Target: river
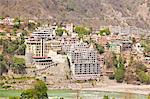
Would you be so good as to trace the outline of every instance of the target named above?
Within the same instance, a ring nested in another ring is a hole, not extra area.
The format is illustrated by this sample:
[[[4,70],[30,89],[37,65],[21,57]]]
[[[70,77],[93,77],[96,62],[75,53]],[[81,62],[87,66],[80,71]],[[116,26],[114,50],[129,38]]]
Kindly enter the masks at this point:
[[[147,99],[148,96],[147,95],[139,94],[129,93],[113,92],[92,91],[85,91],[87,90],[82,91],[66,90],[49,90],[48,93],[49,98],[52,99],[58,99],[62,97],[65,99],[103,99],[103,96],[106,95],[107,95],[112,98],[119,99]],[[1,97],[0,99],[8,99],[9,96],[20,96],[20,95],[22,91],[20,90],[0,90],[0,97]]]

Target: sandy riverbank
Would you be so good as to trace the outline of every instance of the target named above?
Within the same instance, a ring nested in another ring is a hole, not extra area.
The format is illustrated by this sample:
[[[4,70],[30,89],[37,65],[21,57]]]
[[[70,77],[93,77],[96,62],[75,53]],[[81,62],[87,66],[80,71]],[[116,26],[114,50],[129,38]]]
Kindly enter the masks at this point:
[[[150,94],[150,85],[138,85],[124,84],[113,85],[109,84],[111,85],[103,85],[99,87],[93,88],[84,88],[80,90],[96,91],[101,91],[114,92],[118,92],[129,93],[142,94],[146,95]]]

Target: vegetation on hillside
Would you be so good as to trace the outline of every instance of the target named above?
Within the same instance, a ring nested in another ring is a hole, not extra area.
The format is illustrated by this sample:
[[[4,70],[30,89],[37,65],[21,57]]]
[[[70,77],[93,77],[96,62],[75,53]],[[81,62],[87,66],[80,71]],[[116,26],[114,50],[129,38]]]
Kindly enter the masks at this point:
[[[120,55],[119,58],[117,61],[115,73],[115,77],[116,81],[120,83],[123,82],[125,73],[124,59],[123,61],[123,59]]]
[[[150,52],[150,39],[148,38],[143,40],[142,39],[141,43],[144,48],[145,56],[150,56],[148,53]]]
[[[13,57],[12,61],[13,59],[11,66],[12,69],[14,73],[19,74],[24,74],[25,72],[25,60],[22,58]]]
[[[76,32],[78,34],[79,38],[83,38],[84,35],[89,35],[91,33],[91,29],[81,26],[77,26],[74,28],[74,32]]]
[[[56,35],[58,36],[62,36],[64,32],[67,33],[67,31],[65,29],[59,28],[56,30]]]
[[[110,32],[109,28],[103,28],[105,29],[101,29],[98,33],[99,34],[102,36],[109,35],[112,33]]]
[[[99,44],[95,43],[96,47],[96,48],[99,53],[100,54],[104,53],[104,47]]]

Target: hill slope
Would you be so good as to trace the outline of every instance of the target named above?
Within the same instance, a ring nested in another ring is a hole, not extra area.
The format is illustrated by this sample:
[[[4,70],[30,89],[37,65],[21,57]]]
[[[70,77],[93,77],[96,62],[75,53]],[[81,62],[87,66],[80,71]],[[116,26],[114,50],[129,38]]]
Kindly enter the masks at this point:
[[[109,24],[116,25],[123,25],[121,26],[131,25],[144,28],[149,28],[150,26],[150,0],[0,0],[0,15],[8,15],[14,17],[21,16],[19,17],[28,18],[36,18],[45,19],[45,18],[59,21],[60,20],[62,21],[73,22],[77,24],[84,24],[96,27],[98,28],[101,25],[111,25]]]

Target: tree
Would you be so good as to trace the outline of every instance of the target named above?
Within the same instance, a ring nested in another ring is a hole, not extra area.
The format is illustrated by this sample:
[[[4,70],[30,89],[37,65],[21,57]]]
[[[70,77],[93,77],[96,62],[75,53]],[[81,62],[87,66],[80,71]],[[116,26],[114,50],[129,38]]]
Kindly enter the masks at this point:
[[[141,82],[146,84],[150,84],[150,75],[147,74],[143,71],[139,71],[138,73],[138,77],[140,81]]]
[[[20,21],[21,22],[22,21],[18,18],[15,18],[14,21],[15,25],[14,23],[14,28],[15,28],[19,29],[21,25]]]
[[[0,54],[0,61],[3,61],[4,59],[4,58],[3,54]]]
[[[102,35],[100,36],[110,35],[111,33],[109,29],[110,28],[105,28],[101,30],[100,30],[98,34]]]
[[[17,53],[20,55],[25,55],[26,44],[25,46],[25,44],[21,44],[18,48]]]
[[[38,97],[39,99],[43,99],[44,97],[48,97],[47,92],[48,89],[47,89],[46,85],[43,81],[39,80],[35,83],[34,88],[36,91],[38,95]]]
[[[89,35],[91,31],[90,29],[82,26],[76,26],[74,30],[74,31],[78,34],[79,38],[83,38],[84,35]]]
[[[124,61],[122,57],[121,56],[120,54],[118,61],[117,59],[117,65],[115,73],[115,77],[116,81],[120,83],[123,82],[124,77],[125,73]]]
[[[23,36],[27,36],[28,34],[29,33],[25,30],[24,29],[21,35]]]
[[[35,30],[36,26],[36,24],[34,23],[28,23],[28,29],[31,30]]]
[[[14,72],[15,73],[20,74],[21,73],[25,73],[25,60],[22,58],[13,57],[13,64],[12,62],[11,67]]]
[[[7,53],[11,53],[10,54],[14,52],[15,52],[15,51],[18,47],[19,46],[15,44],[11,42],[10,44],[9,42],[6,49]]]
[[[67,33],[67,31],[65,29],[59,28],[56,30],[56,35],[58,36],[62,36],[64,32]]]
[[[13,29],[13,34],[11,35],[16,35],[17,31],[17,28],[15,26]]]
[[[42,81],[40,80],[36,80],[35,84],[32,86],[35,88],[31,89],[28,89],[24,91],[23,92],[21,95],[21,99],[48,99],[47,88],[46,84]]]
[[[0,16],[0,20],[3,20],[5,18],[2,16]]]
[[[108,99],[110,98],[106,95],[104,95],[103,99]]]
[[[136,69],[136,73],[140,72],[138,71],[142,71],[146,72],[147,71],[147,67],[140,61],[137,61],[132,64],[132,66]]]
[[[37,94],[36,96],[36,91],[33,89],[28,89],[24,91],[23,91],[21,95],[21,99],[38,99]]]
[[[0,76],[5,72],[7,71],[6,63],[4,61],[0,61]]]
[[[116,81],[120,83],[123,82],[124,75],[125,71],[124,70],[119,68],[120,69],[117,69],[115,73],[115,77]]]
[[[100,54],[104,53],[104,47],[100,45],[95,43],[96,47],[96,48]]]

